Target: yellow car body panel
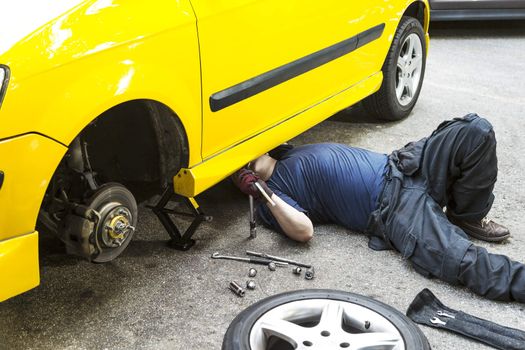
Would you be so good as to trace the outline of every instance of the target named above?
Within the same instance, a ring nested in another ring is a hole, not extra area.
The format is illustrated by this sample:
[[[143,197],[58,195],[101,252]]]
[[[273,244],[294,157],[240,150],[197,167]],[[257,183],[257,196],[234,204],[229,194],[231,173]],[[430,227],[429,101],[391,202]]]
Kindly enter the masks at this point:
[[[135,0],[92,1],[84,2],[46,24],[15,44],[4,53],[0,53],[0,62],[10,67],[11,77],[6,96],[0,112],[2,123],[0,130],[0,139],[28,132],[36,131],[68,145],[84,128],[99,115],[120,103],[136,99],[146,99],[158,101],[170,107],[182,121],[190,142],[190,164],[200,161],[201,106],[200,85],[200,66],[195,17],[189,1],[157,0],[154,7],[150,2]]]
[[[58,163],[67,151],[66,147],[46,137],[36,134],[27,134],[22,136],[0,141],[0,150],[1,170],[4,174],[3,183],[0,190],[0,242],[9,238],[34,232],[39,209],[45,192]]]
[[[4,241],[0,241],[0,302],[35,287],[40,283],[39,268],[38,233],[34,232]]]
[[[353,52],[308,71],[238,103],[215,112],[209,109],[208,98],[217,92],[314,53],[355,36],[375,26],[385,23],[392,14],[387,11],[382,0],[359,1],[319,0],[270,0],[264,1],[242,0],[227,1],[207,0],[195,0],[194,4],[199,23],[199,37],[201,50],[203,87],[203,159],[208,157],[243,140],[247,134],[251,136],[345,89],[366,77],[380,70],[388,48],[388,35]],[[396,23],[388,23],[384,34],[395,31]]]
[[[347,107],[349,101],[355,103],[369,95],[371,91],[376,91],[381,85],[383,73],[379,72],[349,88],[331,97],[331,103],[322,102],[300,113],[300,118],[293,116],[277,127],[271,128],[230,149],[211,158],[204,163],[189,169],[183,169],[177,174],[175,184],[175,192],[188,197],[193,197],[215,184],[217,180],[217,174],[221,174],[222,177],[230,175],[228,173],[224,174],[224,169],[231,169],[230,173],[234,171],[272,148],[289,140],[298,134],[319,123],[319,118],[326,118]]]
[[[328,1],[302,0],[157,0],[148,2],[140,0],[59,0],[52,3],[33,0],[34,11],[26,15],[26,9],[15,1],[6,5],[0,26],[0,64],[10,67],[10,77],[5,95],[0,107],[0,170],[6,175],[0,190],[0,301],[39,284],[36,221],[44,194],[54,172],[73,139],[102,113],[122,103],[135,100],[152,100],[164,104],[179,118],[186,134],[189,152],[187,166],[174,179],[175,191],[191,198],[223,179],[248,161],[378,90],[382,81],[381,67],[388,51],[401,16],[414,0]],[[349,52],[225,106],[219,107],[213,104],[224,94],[240,84],[249,83],[290,64],[295,63],[380,26],[379,36]],[[425,33],[429,22],[428,3],[424,0],[425,12]]]
[[[28,134],[14,138],[0,141],[0,166],[5,176],[0,191],[0,301],[34,287],[39,284],[38,235],[34,230],[41,202],[57,164],[66,152],[67,148],[48,138],[35,134]]]

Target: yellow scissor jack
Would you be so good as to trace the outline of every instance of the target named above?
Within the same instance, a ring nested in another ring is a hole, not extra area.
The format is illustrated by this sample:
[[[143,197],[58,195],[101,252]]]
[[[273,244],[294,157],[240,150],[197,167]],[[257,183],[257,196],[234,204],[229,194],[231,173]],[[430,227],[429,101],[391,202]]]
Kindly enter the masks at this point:
[[[158,202],[153,206],[148,206],[158,218],[171,238],[168,242],[168,246],[175,249],[185,251],[189,249],[195,244],[195,240],[191,238],[200,224],[204,221],[210,222],[213,218],[204,214],[196,201],[193,197],[186,197],[179,195],[174,192],[173,185],[168,185],[161,196]],[[169,215],[174,216],[190,217],[194,219],[183,233]],[[177,209],[181,206],[185,206],[190,212],[180,211]],[[173,203],[173,208],[168,207],[170,203]]]

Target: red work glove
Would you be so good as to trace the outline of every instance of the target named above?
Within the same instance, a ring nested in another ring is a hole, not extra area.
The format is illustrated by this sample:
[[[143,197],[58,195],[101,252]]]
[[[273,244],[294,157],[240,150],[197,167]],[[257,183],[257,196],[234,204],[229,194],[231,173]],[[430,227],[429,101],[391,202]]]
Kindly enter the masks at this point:
[[[233,176],[232,174],[232,179],[235,185],[244,193],[252,196],[256,199],[264,200],[266,203],[267,199],[261,193],[255,185],[257,182],[264,191],[270,198],[274,194],[264,181],[259,178],[254,172],[248,169],[244,168],[236,172]]]
[[[251,195],[255,198],[260,194],[256,187],[253,185],[259,178],[254,172],[246,168],[242,168],[231,176],[232,180],[237,187],[246,195]]]

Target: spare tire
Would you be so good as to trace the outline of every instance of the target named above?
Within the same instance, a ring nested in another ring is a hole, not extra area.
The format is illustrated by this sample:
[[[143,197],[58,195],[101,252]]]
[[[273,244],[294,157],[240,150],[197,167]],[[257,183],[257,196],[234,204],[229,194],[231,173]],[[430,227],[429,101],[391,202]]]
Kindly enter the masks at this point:
[[[376,300],[361,295],[335,290],[310,289],[283,293],[262,300],[244,310],[231,323],[225,335],[222,350],[248,350],[335,349],[428,350],[430,346],[426,338],[419,328],[403,314],[392,307]]]

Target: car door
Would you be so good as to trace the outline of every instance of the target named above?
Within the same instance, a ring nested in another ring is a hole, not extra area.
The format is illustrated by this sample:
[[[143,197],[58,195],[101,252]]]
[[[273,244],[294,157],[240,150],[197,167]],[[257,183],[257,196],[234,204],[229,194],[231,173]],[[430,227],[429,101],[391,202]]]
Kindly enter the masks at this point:
[[[364,58],[354,54],[357,49],[357,36],[361,37],[360,45],[364,45],[380,36],[383,30],[380,0],[362,1],[322,0],[191,0],[196,14],[201,58],[203,109],[202,155],[205,159],[265,130],[287,119],[345,89],[371,74],[371,56]]]

